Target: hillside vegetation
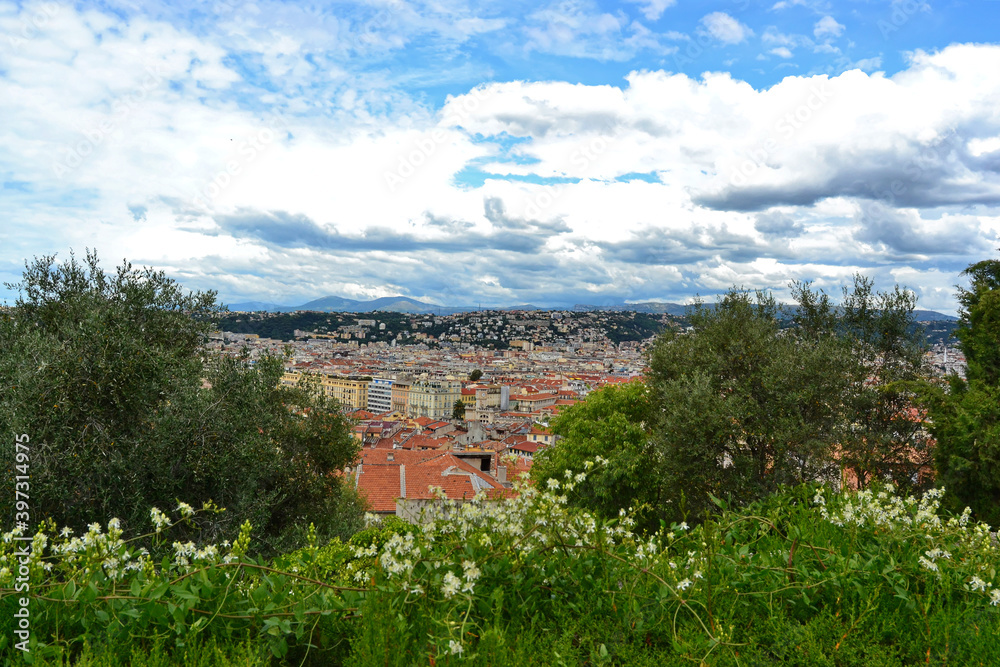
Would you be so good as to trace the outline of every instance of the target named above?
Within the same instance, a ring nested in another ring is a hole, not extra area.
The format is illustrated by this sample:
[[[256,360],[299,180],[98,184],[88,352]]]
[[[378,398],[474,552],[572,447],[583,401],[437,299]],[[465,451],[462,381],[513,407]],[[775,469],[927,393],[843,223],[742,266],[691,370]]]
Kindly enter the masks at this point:
[[[340,473],[358,454],[347,419],[311,385],[280,389],[281,360],[209,359],[201,346],[217,315],[213,293],[186,294],[163,274],[124,265],[109,277],[91,252],[83,263],[42,258],[28,264],[15,306],[0,315],[0,449],[7,464],[0,509],[15,525],[0,535],[0,613],[12,621],[0,636],[0,659],[6,664],[77,665],[831,665],[1000,664],[1000,550],[985,520],[996,516],[998,423],[1000,262],[971,266],[972,287],[963,293],[959,336],[970,365],[969,380],[938,383],[921,374],[921,341],[912,334],[914,297],[902,289],[877,292],[859,275],[839,306],[806,284],[794,287],[800,308],[787,328],[771,295],[734,290],[717,304],[691,313],[691,332],[666,331],[651,348],[647,381],[602,390],[565,412],[552,425],[563,439],[538,459],[532,474],[503,495],[432,505],[419,524],[362,515],[363,504]]]

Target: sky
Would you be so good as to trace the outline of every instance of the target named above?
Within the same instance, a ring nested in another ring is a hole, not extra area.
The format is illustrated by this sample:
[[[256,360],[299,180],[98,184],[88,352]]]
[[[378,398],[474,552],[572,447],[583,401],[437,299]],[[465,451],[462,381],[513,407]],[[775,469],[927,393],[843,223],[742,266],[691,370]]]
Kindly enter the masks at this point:
[[[836,297],[856,272],[872,277],[882,290],[899,283],[918,295],[918,307],[955,313],[955,289],[967,264],[996,256],[1000,238],[1000,1],[888,0],[674,0],[483,2],[472,0],[373,0],[369,2],[176,1],[0,2],[0,282],[18,282],[27,259],[96,249],[109,271],[124,260],[162,270],[189,289],[216,289],[222,302],[262,301],[292,306],[327,294],[364,300],[398,294],[446,305],[606,305],[653,300],[687,302],[697,295],[709,299],[733,286],[767,289],[787,300],[791,281],[808,281]],[[0,300],[12,301],[17,291],[0,286]]]

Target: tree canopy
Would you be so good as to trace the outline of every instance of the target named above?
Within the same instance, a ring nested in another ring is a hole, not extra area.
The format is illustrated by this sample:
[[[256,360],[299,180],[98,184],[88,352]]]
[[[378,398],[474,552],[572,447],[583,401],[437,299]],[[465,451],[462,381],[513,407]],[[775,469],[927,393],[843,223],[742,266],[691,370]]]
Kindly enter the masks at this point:
[[[210,500],[228,509],[200,527],[204,537],[233,533],[248,518],[267,548],[287,542],[312,521],[321,534],[334,535],[357,525],[358,500],[340,484],[338,473],[355,458],[358,449],[340,408],[306,386],[280,388],[283,360],[272,357],[217,358],[206,355],[203,344],[218,310],[213,292],[185,292],[174,281],[151,269],[135,269],[126,261],[110,276],[101,269],[96,253],[88,252],[83,262],[72,256],[60,264],[50,255],[27,263],[22,282],[8,286],[20,293],[14,306],[0,315],[0,428],[6,460],[13,461],[14,434],[29,435],[32,521],[48,517],[78,530],[95,516],[116,517],[136,531],[148,526],[150,508],[171,509],[181,501],[197,506]],[[15,497],[11,488],[3,503]]]
[[[1000,260],[985,260],[969,266],[964,273],[971,280],[969,289],[959,287],[960,319],[956,335],[967,362],[967,380],[953,375],[947,386],[924,384],[924,392],[931,420],[931,430],[936,439],[935,460],[939,483],[948,489],[955,509],[967,505],[973,509],[979,519],[994,525],[1000,523]]]
[[[766,496],[784,485],[819,480],[865,486],[875,479],[890,478],[905,485],[924,481],[919,474],[929,463],[928,437],[914,408],[913,395],[907,384],[921,375],[922,349],[913,321],[914,296],[900,288],[878,293],[870,280],[858,275],[837,307],[828,295],[805,284],[793,284],[794,308],[781,307],[770,293],[733,288],[713,305],[697,304],[688,312],[688,331],[665,330],[649,351],[646,382],[596,392],[557,418],[553,431],[564,438],[538,458],[534,478],[559,477],[565,469],[577,470],[598,454],[610,461],[580,503],[610,515],[631,504],[648,503],[663,518],[678,518],[682,512],[703,513],[713,496],[747,502]]]
[[[598,456],[608,460],[606,466],[598,467],[591,473],[587,484],[576,496],[576,503],[606,516],[616,516],[621,507],[658,506],[661,488],[656,481],[655,453],[651,449],[649,426],[650,410],[649,389],[643,382],[636,381],[618,386],[609,386],[592,393],[583,401],[570,407],[555,418],[550,425],[552,432],[561,438],[556,445],[540,451],[534,460],[531,473],[537,481],[552,478],[562,479],[566,469],[581,471],[585,461],[594,461]]]

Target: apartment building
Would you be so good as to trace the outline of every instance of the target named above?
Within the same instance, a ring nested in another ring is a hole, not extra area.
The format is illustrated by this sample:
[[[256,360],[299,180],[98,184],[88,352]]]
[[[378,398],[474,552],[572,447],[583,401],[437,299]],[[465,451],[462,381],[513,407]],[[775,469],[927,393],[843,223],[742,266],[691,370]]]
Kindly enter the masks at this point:
[[[364,376],[343,376],[321,372],[315,374],[319,381],[320,386],[326,395],[337,400],[347,412],[359,409],[367,409],[368,403],[368,389],[372,378]],[[304,373],[296,371],[286,371],[282,377],[281,383],[285,386],[294,386]]]
[[[392,404],[394,379],[376,377],[371,380],[369,385],[367,397],[367,410],[379,415],[393,411],[393,402]]]
[[[409,394],[412,382],[412,377],[408,376],[402,376],[395,379],[391,388],[391,410],[402,415],[408,415],[409,398]]]
[[[408,399],[408,416],[413,417],[425,416],[434,419],[447,419],[451,417],[455,402],[461,398],[461,382],[456,380],[435,378],[415,380],[410,387]]]

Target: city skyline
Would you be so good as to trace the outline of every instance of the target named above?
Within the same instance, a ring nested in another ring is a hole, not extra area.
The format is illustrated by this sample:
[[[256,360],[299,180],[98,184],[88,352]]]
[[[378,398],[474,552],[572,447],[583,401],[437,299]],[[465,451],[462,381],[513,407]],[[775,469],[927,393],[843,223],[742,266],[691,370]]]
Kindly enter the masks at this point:
[[[399,294],[430,303],[494,306],[561,301],[584,304],[708,299],[734,285],[772,290],[788,301],[788,282],[805,279],[836,296],[856,271],[873,277],[880,289],[898,282],[917,293],[919,308],[954,314],[959,273],[971,262],[995,256],[1000,228],[1000,48],[989,28],[1000,21],[1000,3],[888,2],[630,0],[618,3],[577,0],[547,3],[409,2],[399,0],[297,4],[278,2],[159,3],[114,1],[0,4],[0,251],[0,282],[18,282],[26,258],[96,248],[108,270],[123,259],[161,269],[191,289],[217,289],[222,301],[297,304],[330,294],[362,301]],[[0,286],[0,301],[12,302],[14,293]]]

